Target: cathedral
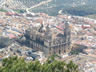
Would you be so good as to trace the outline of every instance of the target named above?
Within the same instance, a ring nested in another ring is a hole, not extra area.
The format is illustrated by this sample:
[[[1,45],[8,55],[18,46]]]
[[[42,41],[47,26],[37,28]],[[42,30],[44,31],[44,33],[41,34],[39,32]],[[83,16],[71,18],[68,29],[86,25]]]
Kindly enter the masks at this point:
[[[26,38],[28,39],[31,49],[32,47],[35,51],[36,50],[44,52],[44,54],[48,56],[54,54],[63,54],[68,52],[72,49],[70,48],[71,42],[71,31],[69,27],[69,23],[67,22],[65,22],[64,25],[64,29],[62,30],[59,29],[59,31],[55,31],[57,30],[55,26],[53,27],[48,24],[47,24],[45,27],[42,23],[41,26],[37,27],[32,27],[27,30],[26,31]],[[62,32],[59,32],[60,31]]]

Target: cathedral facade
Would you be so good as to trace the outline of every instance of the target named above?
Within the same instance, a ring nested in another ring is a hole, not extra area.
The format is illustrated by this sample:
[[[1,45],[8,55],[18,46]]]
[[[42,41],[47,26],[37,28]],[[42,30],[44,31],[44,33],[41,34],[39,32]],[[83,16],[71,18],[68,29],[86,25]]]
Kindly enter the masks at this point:
[[[71,39],[70,40],[71,36],[71,31],[69,27],[69,23],[67,22],[63,24],[65,25],[65,26],[63,30],[60,30],[64,33],[60,33],[59,31],[59,33],[54,31],[54,29],[53,31],[51,27],[50,29],[50,25],[47,25],[45,28],[42,23],[41,26],[37,28],[35,27],[33,27],[26,31],[26,34],[28,38],[26,38],[30,40],[29,41],[30,47],[31,47],[35,50],[41,51],[45,53],[44,54],[48,56],[54,54],[63,54],[70,51]]]

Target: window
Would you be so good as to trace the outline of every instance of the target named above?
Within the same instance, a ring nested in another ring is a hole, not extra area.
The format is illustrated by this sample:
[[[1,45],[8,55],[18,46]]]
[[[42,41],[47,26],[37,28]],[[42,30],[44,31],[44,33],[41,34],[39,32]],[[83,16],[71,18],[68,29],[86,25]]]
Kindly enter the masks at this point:
[[[61,54],[61,50],[59,48],[59,54]]]

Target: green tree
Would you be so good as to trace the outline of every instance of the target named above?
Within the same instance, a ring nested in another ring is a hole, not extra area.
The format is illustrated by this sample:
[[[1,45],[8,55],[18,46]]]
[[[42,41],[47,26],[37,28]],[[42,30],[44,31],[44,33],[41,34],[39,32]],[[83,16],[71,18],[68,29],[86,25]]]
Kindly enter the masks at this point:
[[[2,62],[2,66],[0,68],[0,72],[78,72],[78,66],[71,61],[68,63],[68,64],[63,61],[61,61],[55,60],[54,56],[50,57],[44,64],[41,64],[38,60],[30,62],[24,62],[26,61],[22,58],[14,57],[5,58]]]
[[[78,72],[78,65],[74,64],[71,60],[67,65],[67,69],[66,72]]]
[[[28,72],[41,72],[41,70],[42,66],[40,62],[36,60],[36,61],[33,62],[29,62],[28,65]]]

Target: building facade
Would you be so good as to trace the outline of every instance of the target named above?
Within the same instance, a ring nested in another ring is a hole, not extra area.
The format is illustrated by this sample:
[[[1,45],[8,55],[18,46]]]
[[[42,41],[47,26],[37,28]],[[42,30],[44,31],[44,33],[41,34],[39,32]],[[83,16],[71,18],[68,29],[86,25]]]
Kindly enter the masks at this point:
[[[53,31],[55,30],[51,30],[53,29],[49,27],[51,26],[47,25],[45,28],[42,23],[40,27],[33,27],[26,31],[26,38],[28,39],[30,46],[31,47],[35,50],[43,51],[45,55],[49,56],[47,55],[58,54],[63,54],[70,51],[71,39],[70,40],[71,36],[71,31],[69,27],[69,23],[67,22],[63,25],[65,25],[64,29],[61,31],[64,33],[57,33]]]

